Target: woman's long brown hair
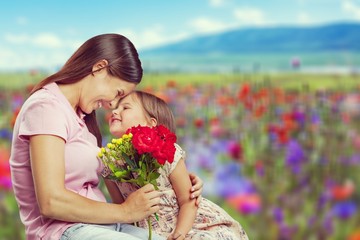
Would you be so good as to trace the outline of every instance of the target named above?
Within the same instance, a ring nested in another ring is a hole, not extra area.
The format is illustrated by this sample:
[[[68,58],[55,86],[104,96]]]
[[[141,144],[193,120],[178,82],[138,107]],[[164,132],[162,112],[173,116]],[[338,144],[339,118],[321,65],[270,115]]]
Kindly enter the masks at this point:
[[[92,73],[92,68],[97,62],[105,59],[109,63],[106,68],[111,75],[132,83],[139,84],[142,78],[143,71],[139,57],[136,49],[130,40],[123,36],[118,34],[103,34],[94,37],[88,40],[81,46],[75,52],[58,72],[46,78],[32,88],[31,94],[40,89],[47,84],[55,82],[59,84],[69,84],[77,82]],[[101,146],[102,142],[102,136],[97,122],[95,110],[92,113],[85,116],[85,121],[89,130],[97,139],[98,146]]]

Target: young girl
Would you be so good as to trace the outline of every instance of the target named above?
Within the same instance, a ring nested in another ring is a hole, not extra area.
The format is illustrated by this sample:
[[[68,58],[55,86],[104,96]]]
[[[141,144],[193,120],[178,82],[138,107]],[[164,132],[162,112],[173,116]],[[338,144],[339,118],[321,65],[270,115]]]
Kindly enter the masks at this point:
[[[247,235],[239,223],[237,222],[221,208],[212,202],[206,199],[202,199],[198,207],[191,198],[189,190],[191,185],[185,163],[185,153],[180,146],[176,144],[176,151],[173,164],[166,163],[163,168],[160,168],[160,176],[157,181],[159,189],[162,193],[159,213],[158,211],[159,220],[152,218],[152,227],[155,232],[169,239],[200,239],[215,240],[224,239],[222,240],[248,239]],[[121,137],[129,127],[140,125],[147,126],[165,125],[170,131],[175,132],[175,123],[173,113],[165,102],[161,99],[151,94],[139,91],[134,91],[122,99],[119,103],[117,109],[113,110],[112,115],[109,121],[110,131],[115,137]],[[106,180],[109,192],[114,202],[119,203],[123,202],[136,188],[129,183],[122,183]],[[147,222],[144,220],[139,222],[140,227],[147,228]]]

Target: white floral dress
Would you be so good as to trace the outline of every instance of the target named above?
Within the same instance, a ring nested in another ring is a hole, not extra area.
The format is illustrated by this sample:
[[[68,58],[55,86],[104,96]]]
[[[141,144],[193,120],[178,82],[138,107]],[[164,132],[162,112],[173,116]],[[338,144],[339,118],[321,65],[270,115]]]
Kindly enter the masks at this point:
[[[186,239],[191,239],[196,240],[201,239],[212,240],[248,240],[247,234],[238,222],[231,217],[227,212],[214,203],[207,199],[203,198],[198,208],[196,218],[192,228],[186,236]],[[175,168],[178,162],[181,158],[185,159],[185,152],[176,143],[176,151],[173,164],[166,163],[160,171],[160,176],[157,181],[159,189],[163,194],[161,198],[160,209],[158,213],[159,221],[157,221],[152,215],[152,229],[158,234],[166,237],[172,233],[176,226],[177,216],[179,211],[179,207],[176,195],[169,180],[169,175]],[[117,184],[124,198],[128,198],[129,194],[137,189],[133,184],[117,182]],[[138,227],[147,228],[147,221],[144,220],[137,223]]]

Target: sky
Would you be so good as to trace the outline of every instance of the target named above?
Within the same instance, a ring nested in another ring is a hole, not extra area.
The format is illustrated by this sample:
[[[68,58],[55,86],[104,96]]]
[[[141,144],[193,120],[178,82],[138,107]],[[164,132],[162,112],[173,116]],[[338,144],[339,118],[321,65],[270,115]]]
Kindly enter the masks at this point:
[[[202,35],[208,35],[235,29],[262,26],[275,26],[322,25],[337,22],[360,22],[360,0],[171,0],[167,1],[153,0],[109,0],[105,1],[83,0],[13,0],[9,1],[1,1],[0,8],[0,71],[9,71],[29,69],[44,69],[61,66],[80,45],[88,39],[96,35],[106,33],[119,33],[129,38],[140,51],[149,48],[175,42]]]

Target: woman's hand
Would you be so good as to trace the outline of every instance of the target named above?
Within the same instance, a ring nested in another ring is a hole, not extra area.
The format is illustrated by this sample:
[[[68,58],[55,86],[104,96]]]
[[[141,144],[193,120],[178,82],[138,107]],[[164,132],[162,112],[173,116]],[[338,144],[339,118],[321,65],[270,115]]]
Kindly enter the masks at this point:
[[[127,216],[131,217],[128,222],[134,222],[142,220],[158,211],[161,208],[157,205],[160,203],[160,199],[161,193],[155,190],[153,184],[148,184],[143,187],[132,193],[131,193],[122,205],[124,206],[124,210],[130,215]]]
[[[174,232],[166,238],[168,239],[166,240],[181,240],[185,239],[185,235],[184,237],[180,232],[176,231]]]
[[[191,199],[192,199],[196,198],[196,204],[198,207],[201,201],[201,195],[203,188],[203,183],[202,179],[201,179],[196,175],[192,173],[189,174],[189,175],[192,185],[192,187],[190,191],[191,193],[190,195]]]

